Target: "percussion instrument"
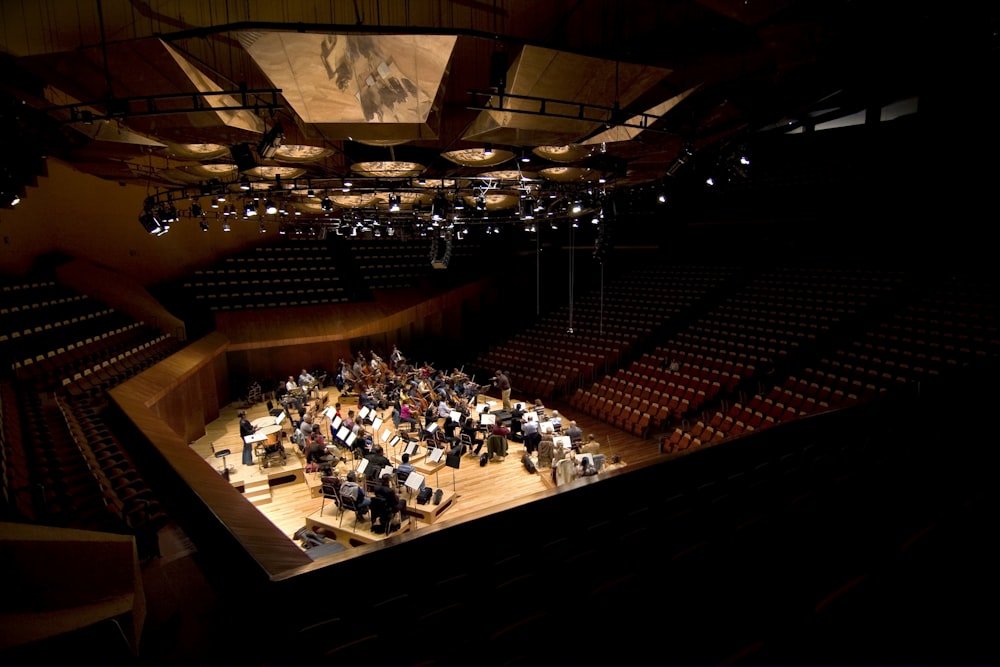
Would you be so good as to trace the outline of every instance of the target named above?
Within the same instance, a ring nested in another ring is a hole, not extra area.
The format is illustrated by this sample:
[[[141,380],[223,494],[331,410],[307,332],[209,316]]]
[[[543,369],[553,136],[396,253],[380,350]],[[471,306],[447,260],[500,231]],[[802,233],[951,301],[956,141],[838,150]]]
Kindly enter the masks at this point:
[[[281,425],[274,424],[262,427],[258,431],[258,433],[266,436],[268,445],[272,445],[277,443],[278,436],[277,435],[282,429]]]

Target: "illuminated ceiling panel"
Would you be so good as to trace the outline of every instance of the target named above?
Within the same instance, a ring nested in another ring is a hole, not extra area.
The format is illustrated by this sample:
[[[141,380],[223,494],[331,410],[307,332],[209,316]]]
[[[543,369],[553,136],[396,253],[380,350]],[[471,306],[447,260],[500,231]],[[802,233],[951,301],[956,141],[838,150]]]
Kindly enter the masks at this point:
[[[470,141],[520,145],[562,145],[575,143],[604,125],[603,119],[594,118],[595,109],[589,108],[583,119],[574,119],[582,106],[613,108],[616,102],[625,109],[670,74],[670,70],[651,66],[618,62],[533,46],[525,46],[508,72],[506,92],[511,95],[547,99],[545,110],[548,115],[539,115],[539,101],[505,97],[501,111],[499,97],[493,97],[489,102],[497,110],[482,111],[463,138]],[[557,104],[551,101],[561,101],[569,104]]]
[[[288,32],[240,32],[240,42],[305,124],[335,123],[418,124],[427,122],[458,37],[425,35],[382,35],[308,34]]]
[[[629,141],[637,137],[644,130],[635,126],[641,124],[641,118],[637,116],[627,119],[628,125],[615,125],[585,141],[582,143],[592,145],[597,144]],[[665,115],[702,86],[698,85],[687,90],[645,111],[646,115],[661,117]]]
[[[265,130],[263,120],[253,112],[244,110],[221,109],[227,107],[237,106],[242,102],[228,95],[208,95],[202,98],[207,105],[214,108],[219,119],[226,125],[230,127],[256,133],[261,133]],[[221,92],[223,89],[166,43],[162,43],[163,48],[173,59],[190,82],[199,92],[212,93]]]

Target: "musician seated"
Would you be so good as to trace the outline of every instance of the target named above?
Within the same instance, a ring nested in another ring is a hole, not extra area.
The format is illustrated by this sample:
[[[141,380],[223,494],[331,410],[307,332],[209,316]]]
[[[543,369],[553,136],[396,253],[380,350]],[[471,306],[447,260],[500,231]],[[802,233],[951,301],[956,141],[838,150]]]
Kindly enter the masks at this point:
[[[327,451],[325,442],[322,435],[314,432],[309,438],[305,454],[307,463],[321,464],[327,462],[332,459],[332,455]]]
[[[372,410],[377,408],[377,402],[369,388],[364,389],[359,397],[359,406],[363,407],[367,407]]]
[[[577,424],[575,420],[571,420],[568,425],[563,435],[570,437],[571,442],[576,443],[582,442],[583,438],[583,433],[581,428]]]
[[[404,423],[410,424],[412,429],[415,430],[419,429],[419,423],[416,417],[412,413],[410,404],[407,402],[403,402],[400,407],[400,413],[399,420],[401,424]]]
[[[580,453],[584,453],[595,454],[599,453],[600,447],[599,443],[593,434],[589,434],[588,437],[587,442],[579,445],[579,449]]]
[[[289,376],[285,383],[285,393],[280,399],[283,405],[287,408],[294,407],[301,415],[303,411],[303,406],[300,399],[301,391],[299,387],[292,376]]]
[[[449,387],[442,373],[439,372],[433,383],[433,392],[436,398],[443,400],[447,400],[449,396]]]
[[[364,457],[369,462],[365,472],[366,476],[370,480],[377,480],[381,472],[384,467],[390,465],[389,459],[385,457],[381,446],[375,445],[371,452]]]
[[[557,434],[561,432],[562,422],[562,418],[557,410],[553,410],[551,416],[548,421],[552,424],[554,430]]]

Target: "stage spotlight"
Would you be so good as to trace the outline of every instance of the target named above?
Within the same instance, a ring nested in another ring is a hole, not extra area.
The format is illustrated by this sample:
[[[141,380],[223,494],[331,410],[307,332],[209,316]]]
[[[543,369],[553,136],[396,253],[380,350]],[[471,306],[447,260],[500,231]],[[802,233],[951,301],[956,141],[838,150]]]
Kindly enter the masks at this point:
[[[224,232],[229,232],[231,231],[231,227],[229,223],[227,222],[223,224],[222,228]]]
[[[530,198],[521,199],[521,218],[524,220],[534,220],[535,201]]]
[[[261,158],[268,159],[272,158],[277,150],[280,146],[284,137],[283,128],[281,124],[276,122],[268,132],[264,136],[258,145],[258,153]]]
[[[400,199],[398,195],[389,195],[389,212],[400,212]]]
[[[438,194],[434,199],[432,203],[432,210],[431,219],[437,221],[441,221],[445,219],[448,209],[448,202],[446,198],[443,194]]]
[[[493,154],[493,149],[492,145],[487,144],[484,148],[483,151],[483,155],[487,157],[491,157]]]
[[[266,213],[270,214],[274,214],[278,212],[278,209],[276,205],[272,200],[268,199],[265,203],[265,209]]]
[[[145,230],[149,233],[155,235],[161,233],[163,228],[159,220],[154,216],[152,212],[144,212],[138,219]]]
[[[209,231],[209,227],[208,223],[204,220],[201,220],[199,223],[202,232],[207,232]]]
[[[241,190],[247,191],[251,189],[251,184],[248,176],[243,175],[240,180],[240,186],[239,186]]]

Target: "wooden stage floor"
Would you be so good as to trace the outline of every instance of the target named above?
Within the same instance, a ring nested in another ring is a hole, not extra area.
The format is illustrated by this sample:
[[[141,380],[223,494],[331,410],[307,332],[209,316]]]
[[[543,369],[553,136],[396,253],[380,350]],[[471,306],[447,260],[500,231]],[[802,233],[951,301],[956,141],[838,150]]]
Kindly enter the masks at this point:
[[[256,463],[245,467],[241,462],[243,445],[240,439],[238,413],[245,409],[251,421],[268,418],[266,404],[262,402],[249,407],[234,403],[223,408],[218,419],[206,426],[206,434],[190,445],[207,463],[221,472],[223,461],[214,456],[215,451],[229,449],[231,453],[226,459],[232,485],[243,493],[239,501],[250,502],[290,539],[302,527],[316,528],[349,547],[385,539],[384,535],[372,533],[370,521],[357,522],[357,528],[351,512],[342,518],[329,500],[324,505],[317,474],[304,472],[304,462],[289,439],[292,427],[289,419],[284,423],[286,458],[284,464],[274,463],[263,469]],[[417,530],[430,525],[444,525],[473,519],[501,510],[511,502],[529,502],[556,489],[549,468],[540,468],[536,474],[529,473],[520,460],[524,452],[522,444],[510,441],[507,459],[480,467],[478,457],[464,456],[458,469],[444,467],[426,476],[425,484],[444,492],[441,509],[431,505],[417,507],[411,497],[409,516],[403,520],[402,530]],[[642,439],[584,415],[575,415],[568,404],[553,402],[546,408],[558,410],[565,424],[574,418],[585,434],[593,433],[602,444],[602,451],[610,462],[612,455],[619,455],[626,471],[628,466],[664,458],[655,438]],[[340,401],[342,415],[357,407],[357,395],[339,395],[335,387],[326,387],[328,406]],[[489,402],[492,410],[499,407],[499,397],[480,395],[480,403]],[[320,426],[324,435],[329,435],[329,422],[323,418]],[[513,397],[512,401],[530,404],[526,399]]]

